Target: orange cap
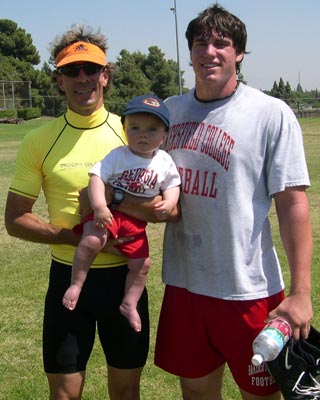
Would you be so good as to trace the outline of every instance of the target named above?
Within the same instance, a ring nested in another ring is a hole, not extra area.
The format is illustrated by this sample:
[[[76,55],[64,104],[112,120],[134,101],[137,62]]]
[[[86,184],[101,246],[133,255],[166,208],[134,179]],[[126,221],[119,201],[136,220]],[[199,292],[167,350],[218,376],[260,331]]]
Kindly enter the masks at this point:
[[[60,67],[70,63],[79,62],[91,62],[100,65],[105,66],[107,62],[106,55],[99,47],[91,43],[83,42],[75,42],[60,51],[56,57],[55,61],[56,67]]]

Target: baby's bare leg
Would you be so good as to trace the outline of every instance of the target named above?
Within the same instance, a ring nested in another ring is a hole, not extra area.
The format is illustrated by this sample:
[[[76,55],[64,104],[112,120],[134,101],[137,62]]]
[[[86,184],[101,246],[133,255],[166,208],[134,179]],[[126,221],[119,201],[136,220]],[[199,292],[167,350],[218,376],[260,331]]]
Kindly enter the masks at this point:
[[[72,268],[71,283],[64,295],[62,301],[64,306],[70,310],[74,310],[80,295],[82,288],[87,276],[90,266],[99,252],[105,245],[107,241],[108,234],[107,230],[97,228],[94,221],[89,221],[84,224],[82,237],[74,256]]]
[[[128,320],[133,329],[137,332],[141,331],[141,320],[139,314],[137,310],[137,304],[142,294],[146,284],[147,276],[150,266],[150,257],[142,259],[128,259],[128,266],[129,270],[126,278],[125,293],[122,303],[120,306],[120,311]]]

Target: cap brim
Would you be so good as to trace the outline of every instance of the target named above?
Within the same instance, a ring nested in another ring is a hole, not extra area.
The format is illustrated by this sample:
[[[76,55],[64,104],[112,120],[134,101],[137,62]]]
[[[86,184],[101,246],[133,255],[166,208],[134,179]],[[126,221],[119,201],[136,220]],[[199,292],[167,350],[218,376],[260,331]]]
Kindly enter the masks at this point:
[[[136,107],[136,108],[129,109],[125,111],[122,115],[122,117],[126,117],[125,116],[134,114],[138,113],[142,113],[151,114],[156,116],[160,119],[161,119],[167,128],[169,128],[169,122],[162,114],[158,113],[157,113],[155,109],[151,109],[141,108]]]
[[[107,60],[105,52],[95,44],[80,41],[73,43],[60,51],[57,55],[55,60],[57,68],[68,64],[79,62],[89,62],[104,66],[107,64]]]
[[[86,54],[76,54],[68,56],[67,56],[60,61],[57,65],[57,67],[60,67],[69,64],[77,62],[89,62],[104,66],[106,65],[106,59],[98,56]]]

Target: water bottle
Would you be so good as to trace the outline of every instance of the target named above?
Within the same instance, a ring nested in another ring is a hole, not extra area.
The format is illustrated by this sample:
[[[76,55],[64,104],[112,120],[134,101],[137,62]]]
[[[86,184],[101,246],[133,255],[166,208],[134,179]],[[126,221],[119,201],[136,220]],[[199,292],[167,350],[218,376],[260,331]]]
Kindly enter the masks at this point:
[[[287,342],[290,338],[292,333],[290,325],[287,321],[282,318],[277,318],[268,322],[253,342],[252,347],[254,354],[252,358],[252,365],[258,366],[267,361],[271,361],[275,359],[281,351]]]

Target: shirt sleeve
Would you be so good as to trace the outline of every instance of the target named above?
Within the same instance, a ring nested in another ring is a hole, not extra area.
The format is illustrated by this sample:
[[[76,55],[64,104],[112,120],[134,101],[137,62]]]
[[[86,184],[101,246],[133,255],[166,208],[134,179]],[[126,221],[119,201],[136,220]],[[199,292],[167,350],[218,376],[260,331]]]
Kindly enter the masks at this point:
[[[31,198],[36,199],[40,192],[43,180],[42,167],[41,162],[42,164],[41,148],[33,135],[26,135],[21,144],[17,155],[14,176],[9,190],[15,193]]]
[[[176,166],[171,156],[167,153],[165,153],[166,165],[167,172],[165,178],[165,179],[161,186],[161,189],[164,190],[174,187],[179,186],[181,183],[181,178]]]
[[[269,127],[270,139],[268,145],[267,164],[268,184],[269,196],[279,192],[284,191],[287,187],[304,186],[309,186],[310,182],[307,167],[304,149],[302,132],[299,123],[291,110],[284,104],[280,110],[282,118],[274,119],[274,121],[280,121],[279,125],[274,126],[272,123]]]

